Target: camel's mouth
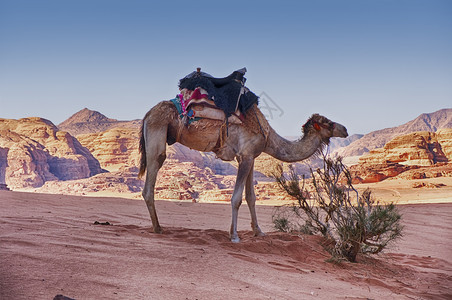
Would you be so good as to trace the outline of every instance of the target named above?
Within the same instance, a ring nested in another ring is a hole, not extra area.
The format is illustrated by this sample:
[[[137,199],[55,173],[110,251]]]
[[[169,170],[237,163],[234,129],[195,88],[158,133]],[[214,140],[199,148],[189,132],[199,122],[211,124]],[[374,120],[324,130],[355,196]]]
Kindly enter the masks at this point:
[[[342,125],[337,123],[335,123],[334,131],[333,132],[333,136],[335,137],[339,137],[344,138],[348,137],[348,133],[346,127]]]

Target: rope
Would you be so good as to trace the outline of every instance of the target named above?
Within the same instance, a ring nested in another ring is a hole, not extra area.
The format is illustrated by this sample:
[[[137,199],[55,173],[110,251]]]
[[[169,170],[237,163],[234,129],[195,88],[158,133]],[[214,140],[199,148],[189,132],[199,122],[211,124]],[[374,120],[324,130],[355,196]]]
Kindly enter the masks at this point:
[[[219,130],[219,145],[217,142],[218,149],[219,149],[223,148],[225,139],[225,137],[224,139],[225,132],[227,136],[227,133],[228,126],[225,121],[221,126]]]
[[[252,108],[254,113],[260,129],[261,131],[261,132],[265,138],[267,138],[265,133],[261,125],[258,117],[254,106]]]
[[[182,140],[180,140],[183,128],[185,127],[184,122],[181,118],[178,118],[178,126],[176,136],[176,142],[180,142]]]
[[[268,134],[265,133],[264,129],[263,129],[258,117],[254,106],[252,108],[254,113],[260,129],[263,136],[264,136],[265,140],[265,146],[263,147],[266,147],[268,142]]]

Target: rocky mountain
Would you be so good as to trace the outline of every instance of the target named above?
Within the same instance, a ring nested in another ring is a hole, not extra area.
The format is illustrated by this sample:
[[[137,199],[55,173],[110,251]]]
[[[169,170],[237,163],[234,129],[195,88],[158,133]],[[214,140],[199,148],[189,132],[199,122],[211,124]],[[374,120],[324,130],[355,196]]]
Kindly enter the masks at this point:
[[[139,128],[116,127],[102,132],[81,134],[77,136],[77,138],[83,146],[87,148],[100,163],[101,167],[109,171],[115,171],[125,166],[139,166],[139,151],[138,147],[139,143]]]
[[[339,138],[335,137],[330,140],[329,148],[329,152],[332,153],[337,150],[341,148],[345,147],[356,141],[360,139],[365,135],[362,134],[355,134],[351,135],[346,138]]]
[[[390,141],[382,148],[375,149],[364,155],[359,160],[359,164],[355,165],[350,168],[356,182],[377,182],[390,177],[394,177],[400,174],[411,170],[411,179],[417,179],[431,177],[448,176],[452,176],[452,129],[442,129],[435,132],[416,132],[396,137]],[[430,171],[426,171],[425,167],[433,167]]]
[[[42,186],[46,181],[78,179],[85,178],[98,174],[102,171],[99,163],[86,148],[81,145],[75,138],[68,133],[60,130],[51,122],[45,119],[35,117],[16,120],[10,119],[0,119],[0,184],[6,184],[9,188],[37,187]]]
[[[141,120],[124,121],[120,121],[115,119],[111,119],[100,113],[96,111],[90,110],[85,108],[80,111],[76,113],[58,125],[58,129],[69,132],[71,135],[76,136],[81,134],[94,133],[98,133],[116,127],[139,128],[141,124]]]
[[[452,129],[442,129],[436,132],[417,132],[395,137],[382,148],[371,150],[368,154],[364,155],[360,158],[360,162],[374,164],[389,162],[399,163],[403,165],[407,165],[430,166],[438,163],[452,161]]]
[[[352,143],[346,147],[339,149],[335,153],[343,157],[358,156],[362,155],[374,149],[383,147],[388,141],[397,136],[403,135],[414,132],[423,131],[434,132],[444,128],[452,128],[452,109],[443,109],[435,112],[422,114],[415,119],[397,127],[388,128],[372,132],[365,135],[361,138]]]

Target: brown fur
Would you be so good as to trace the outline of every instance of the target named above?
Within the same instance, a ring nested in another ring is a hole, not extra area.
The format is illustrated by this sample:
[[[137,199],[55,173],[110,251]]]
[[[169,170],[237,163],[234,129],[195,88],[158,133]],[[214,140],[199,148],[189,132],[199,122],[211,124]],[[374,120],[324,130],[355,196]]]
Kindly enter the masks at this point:
[[[329,128],[333,129],[333,124],[335,123],[324,117],[318,114],[313,114],[303,126],[303,134],[305,135],[310,134],[319,130],[315,129],[315,128],[314,124],[318,124],[324,128]]]
[[[252,131],[254,133],[261,133],[265,135],[263,136],[267,136],[269,131],[270,126],[267,120],[261,111],[255,103],[247,112],[245,116],[244,126],[248,129]]]
[[[140,162],[140,167],[138,177],[142,178],[145,173],[147,164],[146,157],[146,149],[144,135],[144,120],[148,119],[148,124],[161,124],[168,123],[168,116],[170,116],[172,120],[177,119],[181,122],[179,118],[178,113],[174,105],[171,101],[163,101],[158,104],[149,111],[148,111],[142,121],[140,136],[139,151],[141,155]],[[268,135],[270,126],[265,117],[255,103],[246,113],[244,121],[242,125],[235,125],[238,126],[243,126],[252,132],[258,134],[263,134],[266,138]],[[224,121],[206,119],[202,119],[190,124],[189,126],[200,130],[204,128],[213,127],[218,127],[219,131],[219,139],[225,140],[225,137],[226,130],[219,130],[225,124]],[[151,114],[154,118],[148,118]]]
[[[178,113],[176,108],[171,101],[162,101],[148,111],[142,121],[140,133],[139,151],[141,155],[140,162],[140,167],[138,175],[139,178],[142,178],[146,170],[147,163],[146,152],[146,148],[144,134],[144,128],[145,120],[149,119],[148,120],[148,124],[152,125],[156,125],[168,123],[168,120],[174,120],[174,118],[178,118]],[[151,114],[154,118],[148,118]]]

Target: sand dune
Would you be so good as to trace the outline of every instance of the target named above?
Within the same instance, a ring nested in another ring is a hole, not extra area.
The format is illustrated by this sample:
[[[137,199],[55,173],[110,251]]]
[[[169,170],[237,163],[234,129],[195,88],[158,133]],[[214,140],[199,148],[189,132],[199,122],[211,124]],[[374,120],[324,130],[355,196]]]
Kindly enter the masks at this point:
[[[159,236],[150,232],[150,220],[143,201],[114,198],[95,198],[0,191],[0,299],[51,299],[59,293],[77,299],[364,299],[452,299],[452,204],[426,204],[401,206],[406,227],[405,237],[397,246],[374,258],[361,257],[358,263],[343,263],[339,265],[326,262],[330,255],[322,248],[322,239],[317,236],[293,236],[272,231],[271,216],[273,208],[269,206],[257,207],[262,229],[270,233],[265,237],[256,238],[249,232],[249,214],[244,204],[239,215],[240,244],[230,244],[227,232],[230,220],[230,207],[226,204],[199,204],[195,203],[158,201],[157,208],[165,233]],[[108,222],[113,225],[94,225],[95,221]]]

